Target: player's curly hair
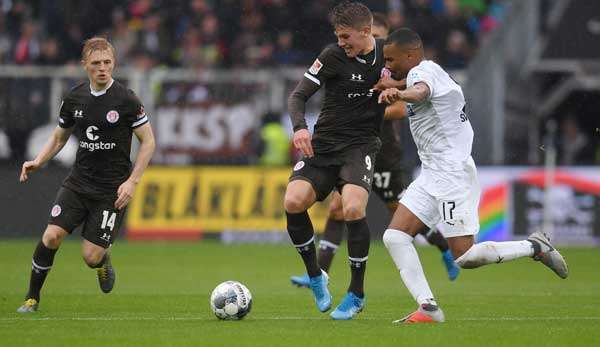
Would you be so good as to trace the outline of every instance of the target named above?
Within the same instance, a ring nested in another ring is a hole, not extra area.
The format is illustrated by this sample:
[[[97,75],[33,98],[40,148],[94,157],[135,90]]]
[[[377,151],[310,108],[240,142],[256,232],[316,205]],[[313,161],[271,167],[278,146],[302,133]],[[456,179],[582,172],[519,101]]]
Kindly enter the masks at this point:
[[[422,48],[423,44],[421,38],[418,33],[408,28],[404,27],[396,30],[391,33],[387,38],[385,44],[395,44],[401,46],[409,46],[412,48]]]
[[[109,41],[104,37],[99,36],[95,36],[85,41],[82,50],[82,54],[81,58],[85,61],[90,55],[94,51],[100,51],[109,50],[113,56],[113,60],[116,60],[116,53],[115,49]]]
[[[360,28],[364,26],[369,26],[372,24],[373,18],[372,14],[368,7],[359,2],[353,1],[343,1],[331,9],[329,13],[329,21],[334,28],[339,26],[356,28]]]

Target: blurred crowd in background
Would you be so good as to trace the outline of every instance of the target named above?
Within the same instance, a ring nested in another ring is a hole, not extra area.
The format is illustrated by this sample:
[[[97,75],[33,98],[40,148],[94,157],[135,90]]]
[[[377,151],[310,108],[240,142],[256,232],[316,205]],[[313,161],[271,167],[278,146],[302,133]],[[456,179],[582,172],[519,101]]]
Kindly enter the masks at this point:
[[[116,48],[118,65],[148,69],[162,66],[201,69],[307,67],[326,44],[336,41],[327,19],[328,10],[339,1],[327,0],[114,0],[93,1],[65,0],[40,1],[36,0],[0,0],[0,65],[75,65],[79,63],[82,41],[94,35],[106,35]],[[426,56],[452,71],[465,69],[471,59],[499,25],[505,9],[502,0],[362,0],[372,11],[386,14],[392,29],[406,25],[420,33],[426,45]],[[33,129],[46,123],[48,119],[48,80],[32,80],[25,82],[0,84],[0,128],[6,135],[5,147],[10,147],[10,160],[14,162],[24,159],[28,139]],[[585,135],[576,116],[567,116],[561,121],[555,141],[559,154],[559,163],[569,165],[592,165],[600,162],[600,146],[596,137]],[[264,128],[255,132],[258,144],[255,159],[269,149],[268,141],[282,143],[282,138],[271,129],[265,130],[269,123],[278,122],[286,116],[280,113],[263,117]]]
[[[327,17],[328,10],[338,1],[326,0],[118,0],[89,1],[67,0],[40,1],[34,0],[0,0],[0,64],[29,64],[58,65],[78,62],[82,40],[97,34],[106,35],[117,48],[119,63],[146,68],[158,66],[205,68],[226,67],[267,67],[287,65],[306,65],[323,47],[334,39]],[[502,6],[495,0],[365,0],[364,3],[374,11],[387,14],[391,27],[410,26],[419,32],[427,44],[427,55],[449,68],[464,68],[481,40],[497,26],[502,14]]]

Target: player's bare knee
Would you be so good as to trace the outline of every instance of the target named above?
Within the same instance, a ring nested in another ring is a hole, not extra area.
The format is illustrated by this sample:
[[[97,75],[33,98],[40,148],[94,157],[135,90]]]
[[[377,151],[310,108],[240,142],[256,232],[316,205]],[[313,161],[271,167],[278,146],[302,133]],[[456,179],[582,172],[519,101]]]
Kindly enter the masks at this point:
[[[302,195],[298,194],[290,193],[292,194],[286,194],[284,201],[284,206],[285,210],[289,213],[299,213],[303,212],[307,210],[309,206],[308,199],[303,198]]]
[[[61,244],[66,234],[65,232],[58,228],[54,228],[48,227],[45,231],[42,238],[44,245],[49,248],[54,249],[58,248]]]
[[[339,221],[344,220],[344,214],[342,206],[341,200],[333,200],[329,208],[329,215],[332,219],[337,220]]]
[[[365,217],[366,213],[365,208],[361,205],[363,204],[355,203],[350,203],[345,206],[343,206],[343,214],[344,220],[349,221],[361,219]]]

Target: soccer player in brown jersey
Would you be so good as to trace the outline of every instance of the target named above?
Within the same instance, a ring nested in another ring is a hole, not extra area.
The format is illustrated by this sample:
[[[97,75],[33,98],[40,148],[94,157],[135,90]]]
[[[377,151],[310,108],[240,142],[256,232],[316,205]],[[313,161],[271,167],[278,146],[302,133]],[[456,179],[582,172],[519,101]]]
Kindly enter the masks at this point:
[[[316,201],[325,199],[334,188],[341,193],[343,217],[348,231],[348,245],[351,279],[346,295],[330,316],[334,319],[351,319],[363,309],[365,301],[364,290],[364,278],[371,235],[364,215],[373,179],[375,159],[381,145],[379,135],[386,106],[377,103],[377,95],[373,88],[380,78],[383,71],[382,40],[377,40],[371,35],[372,16],[370,10],[359,2],[343,2],[332,9],[329,16],[338,42],[325,48],[307,71],[290,96],[288,106],[294,128],[293,144],[303,153],[303,158],[295,165],[286,191],[284,205],[287,217],[287,228],[292,241],[304,262],[318,309],[323,312],[328,311],[332,304],[331,296],[327,288],[328,276],[318,265],[312,224],[306,210]],[[325,95],[322,108],[312,137],[308,130],[304,115],[306,101],[321,87],[325,87]]]
[[[381,130],[380,137],[383,145],[376,158],[373,185],[373,192],[384,202],[392,215],[396,210],[401,193],[405,190],[408,185],[411,175],[402,162],[402,152],[397,129],[397,120],[406,117],[405,102],[399,101],[392,106],[386,108],[384,124]],[[341,195],[333,190],[329,210],[329,214],[318,248],[318,263],[320,268],[328,273],[336,252],[343,238],[345,227]],[[436,229],[425,228],[419,232],[426,238],[429,243],[436,246],[442,254],[442,259],[450,280],[455,280],[460,272],[459,268],[455,263],[447,242],[443,235]],[[385,39],[389,33],[389,24],[384,14],[380,13],[373,13],[372,35],[377,39]],[[302,287],[309,287],[309,277],[307,273],[291,277],[292,284]],[[401,81],[392,81],[391,77],[384,75],[379,83],[387,84],[391,87],[402,85]]]
[[[115,272],[111,264],[109,249],[117,235],[127,206],[153,153],[155,146],[153,133],[142,105],[136,94],[112,78],[116,55],[113,47],[105,38],[95,37],[85,41],[82,52],[82,64],[90,82],[78,85],[67,94],[62,103],[57,127],[36,158],[23,164],[20,179],[21,183],[27,181],[30,175],[54,157],[64,146],[72,133],[77,134],[79,146],[74,166],[59,190],[50,213],[48,224],[33,254],[29,288],[24,304],[17,309],[18,313],[37,312],[40,299],[40,293],[46,277],[52,266],[55,255],[64,238],[78,226],[82,226],[82,256],[88,266],[96,270],[101,290],[106,294],[112,290],[115,280]],[[141,145],[133,169],[130,159],[131,141],[134,133]]]

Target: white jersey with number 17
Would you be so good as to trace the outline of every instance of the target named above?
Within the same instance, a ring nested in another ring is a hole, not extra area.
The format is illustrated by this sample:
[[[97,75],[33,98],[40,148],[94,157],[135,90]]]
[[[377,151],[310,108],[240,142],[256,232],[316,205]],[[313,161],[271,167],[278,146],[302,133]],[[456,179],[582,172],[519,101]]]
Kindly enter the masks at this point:
[[[430,90],[430,97],[419,103],[407,104],[407,108],[411,131],[424,169],[429,169],[445,171],[454,171],[463,170],[465,163],[470,159],[471,155],[473,136],[473,130],[465,111],[465,99],[461,88],[439,65],[432,61],[424,60],[418,65],[411,69],[407,76],[407,88],[411,87],[420,82],[427,84]]]

